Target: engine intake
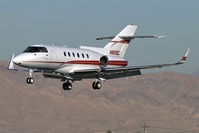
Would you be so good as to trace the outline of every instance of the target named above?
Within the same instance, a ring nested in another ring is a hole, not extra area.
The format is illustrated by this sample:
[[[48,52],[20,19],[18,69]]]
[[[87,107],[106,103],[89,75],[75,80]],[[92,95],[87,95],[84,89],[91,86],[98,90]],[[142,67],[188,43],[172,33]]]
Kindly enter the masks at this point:
[[[103,68],[107,66],[109,62],[109,60],[107,56],[102,56],[100,59],[100,63],[99,61],[100,67],[102,67]]]

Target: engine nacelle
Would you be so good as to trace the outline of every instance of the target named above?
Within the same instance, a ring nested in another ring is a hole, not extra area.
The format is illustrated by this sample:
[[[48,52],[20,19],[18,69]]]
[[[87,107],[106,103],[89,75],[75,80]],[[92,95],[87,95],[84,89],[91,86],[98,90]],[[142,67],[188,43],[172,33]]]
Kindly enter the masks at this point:
[[[104,56],[101,57],[99,63],[100,67],[104,68],[105,67],[108,65],[109,61],[108,57],[104,55]]]

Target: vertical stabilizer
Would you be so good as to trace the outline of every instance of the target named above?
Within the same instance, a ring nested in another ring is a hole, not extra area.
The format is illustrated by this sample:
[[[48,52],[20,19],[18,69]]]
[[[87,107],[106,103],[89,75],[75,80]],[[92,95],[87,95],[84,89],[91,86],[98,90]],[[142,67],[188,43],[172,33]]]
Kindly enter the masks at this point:
[[[108,43],[104,48],[110,50],[110,53],[108,54],[120,57],[123,57],[125,54],[126,50],[128,47],[131,39],[128,39],[128,37],[132,37],[134,34],[137,27],[136,25],[127,25],[123,30]],[[124,39],[125,38],[127,39]]]

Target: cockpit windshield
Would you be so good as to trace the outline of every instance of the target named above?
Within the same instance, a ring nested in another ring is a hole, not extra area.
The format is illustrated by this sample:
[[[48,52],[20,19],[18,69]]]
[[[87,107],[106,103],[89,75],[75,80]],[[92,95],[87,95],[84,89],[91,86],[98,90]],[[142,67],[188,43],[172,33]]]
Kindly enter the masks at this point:
[[[41,52],[47,53],[48,52],[46,48],[44,47],[40,47],[30,46],[32,47],[28,47],[24,52],[30,53]]]

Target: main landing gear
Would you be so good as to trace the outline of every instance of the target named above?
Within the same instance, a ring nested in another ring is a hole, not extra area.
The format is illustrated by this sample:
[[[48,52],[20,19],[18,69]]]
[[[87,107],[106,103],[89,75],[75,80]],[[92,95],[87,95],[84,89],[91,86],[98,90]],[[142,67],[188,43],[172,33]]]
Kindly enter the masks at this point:
[[[101,83],[102,82],[97,81],[93,82],[92,86],[94,90],[100,89],[102,87]]]
[[[100,81],[105,81],[107,80],[103,78],[99,78],[94,82],[93,82],[92,86],[94,90],[96,90],[101,89],[102,85]]]
[[[66,81],[65,84],[64,82],[62,86],[63,90],[71,90],[72,88],[72,83],[70,81]],[[92,85],[93,89],[96,90],[100,89],[102,87],[101,82],[97,80],[98,81],[93,82]]]
[[[71,90],[72,88],[72,83],[71,83],[68,81],[64,83],[63,84],[62,88],[63,86],[63,90]]]

